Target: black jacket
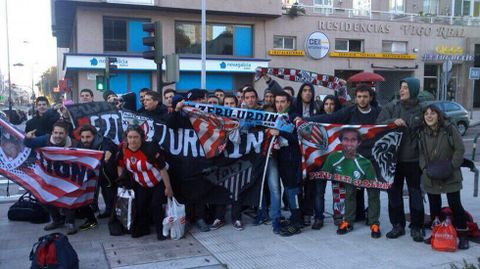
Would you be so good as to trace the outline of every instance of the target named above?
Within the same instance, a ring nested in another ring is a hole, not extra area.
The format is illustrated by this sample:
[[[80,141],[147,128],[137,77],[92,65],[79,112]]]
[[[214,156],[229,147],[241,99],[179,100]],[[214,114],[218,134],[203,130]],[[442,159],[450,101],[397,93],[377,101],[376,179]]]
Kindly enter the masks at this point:
[[[117,164],[116,166],[117,161],[116,159],[118,147],[114,144],[112,140],[106,137],[103,137],[97,134],[91,146],[87,148],[80,140],[75,147],[80,148],[103,151],[110,151],[112,154],[108,162],[105,162],[102,157],[102,162],[100,168],[100,180],[105,179],[113,183],[116,178],[118,177],[117,172]]]
[[[25,132],[27,133],[31,131],[36,129],[35,135],[38,137],[39,136],[43,136],[43,135],[51,133],[51,132],[53,128],[53,124],[60,119],[60,114],[56,111],[52,109],[48,109],[42,116],[39,116],[38,111],[34,117],[26,122]]]
[[[159,103],[156,108],[156,109],[152,111],[146,110],[144,109],[142,113],[141,111],[141,115],[150,117],[156,121],[164,123],[167,122],[170,116],[170,115],[168,112],[168,108],[164,105]]]

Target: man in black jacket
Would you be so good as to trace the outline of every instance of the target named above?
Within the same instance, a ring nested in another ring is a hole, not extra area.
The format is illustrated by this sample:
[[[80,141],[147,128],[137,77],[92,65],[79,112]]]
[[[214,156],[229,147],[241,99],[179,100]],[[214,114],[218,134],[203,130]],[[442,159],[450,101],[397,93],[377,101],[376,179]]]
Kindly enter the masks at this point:
[[[38,96],[35,102],[36,108],[36,115],[31,119],[26,122],[25,132],[27,133],[36,130],[35,135],[37,136],[41,136],[46,134],[51,133],[54,123],[59,120],[60,114],[56,111],[52,109],[49,109],[49,102],[47,98],[43,96]]]
[[[99,184],[105,204],[105,209],[104,213],[99,214],[98,218],[106,218],[110,216],[113,210],[114,201],[117,191],[117,187],[114,181],[118,178],[115,163],[116,163],[115,159],[117,148],[115,144],[108,138],[99,135],[95,127],[91,125],[83,125],[79,131],[80,139],[77,145],[78,148],[82,148],[103,151],[104,153],[104,158],[100,167]],[[96,226],[96,218],[87,217],[87,222],[80,227],[81,230],[85,230]],[[98,204],[98,187],[97,189],[94,202]]]
[[[145,109],[142,115],[148,116],[155,120],[162,122],[166,122],[168,119],[169,115],[167,107],[161,103],[161,97],[159,93],[153,91],[149,91],[145,94],[143,102],[144,108]]]

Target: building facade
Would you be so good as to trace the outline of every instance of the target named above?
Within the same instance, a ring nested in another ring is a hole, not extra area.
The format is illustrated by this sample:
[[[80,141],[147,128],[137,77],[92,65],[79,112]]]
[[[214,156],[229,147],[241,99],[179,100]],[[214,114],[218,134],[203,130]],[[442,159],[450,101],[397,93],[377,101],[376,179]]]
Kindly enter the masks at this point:
[[[477,91],[473,91],[474,81],[468,79],[469,67],[480,66],[480,27],[479,12],[480,0],[418,0],[414,1],[402,0],[377,1],[365,0],[303,0],[299,5],[292,1],[254,1],[250,0],[234,1],[207,0],[207,89],[235,90],[245,84],[253,84],[261,92],[267,85],[261,80],[255,82],[255,69],[259,66],[296,68],[339,77],[346,80],[352,75],[363,71],[376,72],[387,80],[375,85],[381,102],[390,101],[398,90],[400,78],[414,76],[420,79],[422,88],[436,97],[459,101],[466,107],[480,106],[480,85],[476,82]],[[136,92],[143,87],[156,88],[155,63],[142,58],[141,52],[147,49],[142,44],[143,31],[141,25],[146,22],[161,21],[163,34],[163,51],[165,55],[175,53],[180,54],[180,81],[168,87],[184,90],[200,86],[200,1],[114,0],[82,1],[52,0],[54,32],[59,47],[70,49],[62,58],[63,77],[72,80],[73,98],[77,98],[79,88],[95,88],[95,78],[103,73],[106,56],[116,56],[119,62],[118,72],[111,80],[111,88],[119,93]],[[281,85],[290,85],[298,90],[299,84],[280,80]],[[316,93],[329,94],[330,90],[319,87]]]

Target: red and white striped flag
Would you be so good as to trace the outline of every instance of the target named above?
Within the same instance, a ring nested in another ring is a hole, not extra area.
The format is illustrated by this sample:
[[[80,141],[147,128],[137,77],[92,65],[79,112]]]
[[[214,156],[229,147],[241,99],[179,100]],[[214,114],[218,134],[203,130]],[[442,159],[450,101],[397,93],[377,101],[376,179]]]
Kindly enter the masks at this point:
[[[98,177],[98,168],[104,152],[84,149],[49,147],[39,148],[35,150],[35,154],[31,154],[31,149],[24,146],[23,142],[24,134],[16,129],[4,120],[0,118],[0,128],[1,134],[0,141],[1,148],[0,157],[0,174],[14,181],[29,191],[43,204],[50,204],[58,207],[71,208],[77,208],[89,204],[93,201]]]
[[[211,158],[217,156],[222,153],[225,148],[228,138],[236,137],[233,142],[240,143],[238,131],[240,125],[238,120],[207,113],[199,109],[185,106],[183,109],[189,116],[190,121],[194,129],[198,136],[200,144],[201,144],[204,150],[206,158]]]

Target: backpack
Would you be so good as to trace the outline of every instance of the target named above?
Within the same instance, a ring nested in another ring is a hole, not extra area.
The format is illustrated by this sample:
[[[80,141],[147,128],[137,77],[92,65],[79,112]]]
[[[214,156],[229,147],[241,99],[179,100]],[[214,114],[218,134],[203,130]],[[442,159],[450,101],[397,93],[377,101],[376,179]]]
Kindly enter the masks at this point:
[[[27,192],[21,196],[8,210],[8,219],[14,221],[28,221],[32,223],[36,223],[36,224],[49,222],[50,218],[49,214],[45,209],[30,192]]]
[[[46,235],[39,238],[38,242],[34,244],[30,253],[30,259],[32,262],[30,269],[79,269],[79,262],[77,254],[68,240],[67,236],[60,233],[51,233],[53,234]]]
[[[473,217],[470,213],[465,210],[465,212],[467,219],[467,226],[468,232],[467,230],[467,235],[472,238],[476,238],[480,236],[480,232],[478,226],[476,222],[474,222]],[[449,207],[443,207],[441,211],[441,214],[445,217],[449,217],[452,221],[453,222],[453,213]]]

